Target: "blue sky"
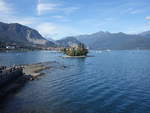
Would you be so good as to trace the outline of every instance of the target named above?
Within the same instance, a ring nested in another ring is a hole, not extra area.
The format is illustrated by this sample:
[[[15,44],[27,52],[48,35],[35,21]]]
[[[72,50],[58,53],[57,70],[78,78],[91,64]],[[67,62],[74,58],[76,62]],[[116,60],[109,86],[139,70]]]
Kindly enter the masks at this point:
[[[0,0],[0,21],[8,23],[18,23],[29,26],[39,31],[44,37],[49,38],[58,39],[62,38],[66,36],[84,34],[88,34],[100,31],[118,32],[133,33],[137,33],[145,31],[150,30],[150,0]]]

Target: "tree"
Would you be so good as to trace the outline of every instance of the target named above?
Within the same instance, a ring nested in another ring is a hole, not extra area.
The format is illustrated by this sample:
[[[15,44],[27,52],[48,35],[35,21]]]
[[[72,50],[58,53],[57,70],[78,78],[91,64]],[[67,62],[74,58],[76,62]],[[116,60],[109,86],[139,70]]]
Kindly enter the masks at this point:
[[[83,45],[82,43],[74,47],[67,48],[63,48],[62,51],[63,53],[68,55],[71,56],[86,56],[88,52],[88,49],[86,49],[84,43]]]

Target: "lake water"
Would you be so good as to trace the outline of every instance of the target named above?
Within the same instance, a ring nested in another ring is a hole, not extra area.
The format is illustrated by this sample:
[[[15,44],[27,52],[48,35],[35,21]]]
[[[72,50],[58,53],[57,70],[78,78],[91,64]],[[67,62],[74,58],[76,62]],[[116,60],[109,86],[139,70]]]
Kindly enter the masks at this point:
[[[63,55],[61,53],[45,51],[21,52],[16,52],[0,53],[0,64],[5,65],[21,64],[34,63],[48,61],[56,61],[68,67],[64,69],[47,70],[46,75],[42,76],[37,80],[29,82],[22,88],[14,94],[8,97],[5,101],[1,103],[0,108],[0,113],[150,113],[150,51],[145,50],[141,51],[135,50],[136,51],[130,50],[132,51],[107,51],[97,52],[93,51],[89,53],[95,57],[79,58],[63,58],[59,56]]]

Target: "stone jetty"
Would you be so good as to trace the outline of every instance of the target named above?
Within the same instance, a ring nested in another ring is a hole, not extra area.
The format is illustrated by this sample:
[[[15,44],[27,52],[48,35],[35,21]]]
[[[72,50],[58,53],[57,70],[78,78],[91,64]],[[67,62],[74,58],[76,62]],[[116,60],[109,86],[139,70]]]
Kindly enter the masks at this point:
[[[2,87],[8,83],[14,80],[19,77],[23,76],[23,67],[19,66],[8,67],[4,66],[0,66],[0,87]]]
[[[20,78],[23,78],[24,73],[23,72],[23,67],[21,66],[11,66],[13,67],[0,66],[0,99],[1,99],[5,96],[19,87],[23,82],[21,83],[17,82],[17,80],[22,81]]]
[[[31,64],[16,66],[7,67],[5,66],[0,66],[0,99],[1,99],[5,96],[16,90],[25,84],[27,81],[32,80],[33,80],[39,76],[45,74],[42,71],[46,69],[48,69],[52,66],[48,65],[52,63],[53,62],[43,62],[41,63]]]

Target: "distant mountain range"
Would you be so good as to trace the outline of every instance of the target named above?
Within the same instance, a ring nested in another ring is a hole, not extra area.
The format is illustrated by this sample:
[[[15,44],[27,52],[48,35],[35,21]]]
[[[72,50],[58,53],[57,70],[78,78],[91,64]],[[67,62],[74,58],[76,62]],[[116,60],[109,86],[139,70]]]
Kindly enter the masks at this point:
[[[57,46],[62,47],[68,47],[72,45],[77,44],[75,45],[82,43],[74,37],[67,37],[60,40],[57,40],[56,42]]]
[[[97,49],[104,50],[108,49],[115,50],[120,50],[137,49],[150,49],[150,31],[145,32],[138,34],[126,34],[121,32],[117,33],[113,33],[100,31],[101,32],[99,32],[92,34],[76,36],[74,36],[74,40],[75,38],[86,45],[91,49]],[[64,39],[62,41],[66,39],[64,37]],[[68,41],[68,36],[67,39]]]
[[[23,25],[16,23],[8,24],[0,22],[0,43],[14,44],[28,47],[32,46],[36,47],[34,46],[40,47],[38,46],[49,47],[67,47],[71,45],[76,44],[83,43],[91,49],[98,49],[102,50],[106,49],[119,50],[138,49],[150,49],[150,31],[145,32],[137,34],[128,34],[120,32],[119,33],[115,33],[105,32],[101,31],[96,33],[91,34],[87,34],[83,35],[66,37],[62,39],[54,41],[48,40],[41,36],[39,32],[33,29]]]
[[[76,37],[78,40],[84,43],[92,49],[115,49],[113,50],[118,49],[116,50],[121,49],[150,49],[150,31],[145,32],[138,34],[126,34],[121,32],[117,33],[113,33],[100,31],[100,32],[95,33],[90,35],[81,35]]]
[[[5,43],[7,43],[11,44],[12,43],[17,45],[26,46],[45,46],[43,47],[50,46],[56,46],[56,44],[48,40],[47,40],[39,34],[39,32],[33,29],[23,25],[17,23],[9,24],[4,23],[0,22],[0,42]]]

